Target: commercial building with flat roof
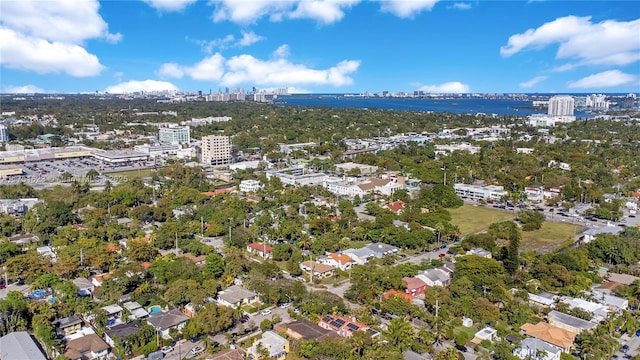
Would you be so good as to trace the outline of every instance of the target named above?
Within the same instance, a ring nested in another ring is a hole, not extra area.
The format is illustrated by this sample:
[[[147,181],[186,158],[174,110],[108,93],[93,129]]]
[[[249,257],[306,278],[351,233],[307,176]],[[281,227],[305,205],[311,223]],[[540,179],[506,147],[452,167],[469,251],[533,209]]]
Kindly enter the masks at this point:
[[[232,158],[231,153],[232,145],[230,136],[222,136],[210,135],[202,138],[201,151],[201,163],[209,165],[223,165],[230,164]]]
[[[176,126],[174,127],[164,127],[159,129],[158,137],[159,143],[172,144],[182,144],[184,143],[189,144],[191,140],[190,135],[190,126],[184,126],[180,127]]]

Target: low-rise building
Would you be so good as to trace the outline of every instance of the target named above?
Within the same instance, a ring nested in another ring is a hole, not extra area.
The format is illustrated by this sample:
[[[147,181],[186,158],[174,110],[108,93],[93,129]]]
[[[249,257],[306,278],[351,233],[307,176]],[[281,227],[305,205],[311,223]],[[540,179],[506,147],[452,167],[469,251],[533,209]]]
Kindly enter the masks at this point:
[[[261,243],[254,242],[247,245],[246,250],[250,253],[261,257],[267,259],[272,257],[273,247],[269,245],[265,242]]]
[[[595,322],[586,320],[567,314],[563,313],[559,311],[554,310],[548,313],[547,318],[548,323],[555,326],[577,334],[581,333],[583,331],[589,331],[599,325]]]
[[[255,180],[242,180],[240,183],[239,187],[239,191],[244,192],[256,192],[260,190],[263,186],[259,181]]]
[[[478,201],[499,201],[508,195],[508,191],[507,193],[502,186],[492,185],[488,185],[484,186],[480,185],[466,184],[458,183],[453,186],[456,194],[460,197],[464,199],[468,199]]]
[[[59,319],[54,321],[53,324],[55,326],[57,333],[65,337],[75,333],[81,329],[83,324],[82,320],[78,316],[74,315],[69,317]]]
[[[134,321],[128,323],[116,325],[104,331],[104,339],[111,347],[115,347],[117,343],[126,343],[126,340],[129,335],[135,334],[141,329],[143,325],[138,321]]]
[[[248,359],[257,359],[262,358],[260,348],[264,348],[268,353],[268,358],[278,360],[284,360],[289,352],[290,350],[289,345],[289,341],[276,333],[272,331],[267,331],[262,334],[262,337],[255,342],[254,345],[247,349]]]
[[[357,331],[364,331],[371,335],[372,337],[379,336],[379,333],[365,324],[357,321],[352,317],[348,317],[336,315],[327,315],[322,318],[318,324],[322,328],[336,332],[340,336],[349,338]]]
[[[427,285],[424,281],[416,277],[404,277],[403,280],[406,284],[406,293],[414,297],[422,295],[425,292]]]
[[[351,268],[355,263],[349,256],[345,254],[334,253],[330,253],[325,256],[318,258],[318,262],[345,271]]]
[[[178,330],[178,331],[183,329],[189,319],[187,316],[177,309],[174,309],[167,312],[162,312],[151,315],[145,320],[158,331],[161,336],[165,337],[169,337],[171,335],[169,333],[171,329]]]
[[[526,323],[521,326],[521,331],[528,336],[548,343],[562,349],[563,352],[569,352],[569,351],[573,344],[577,334],[567,330],[545,322],[539,322],[536,324]]]
[[[428,269],[423,271],[415,277],[419,279],[424,282],[427,286],[431,287],[438,286],[442,287],[450,285],[451,280],[451,276],[449,272],[442,270],[444,269]]]
[[[466,255],[474,255],[489,259],[493,258],[492,257],[492,253],[491,252],[481,248],[472,248],[466,252]]]
[[[563,349],[544,341],[539,341],[535,338],[529,337],[524,339],[520,342],[520,346],[513,350],[514,355],[521,359],[548,360],[559,360]]]
[[[303,262],[299,265],[302,270],[309,273],[311,277],[322,278],[329,277],[333,275],[334,269],[332,266],[313,261],[308,260]]]
[[[258,296],[256,293],[245,288],[237,285],[232,286],[219,292],[217,297],[217,301],[220,305],[233,307],[236,308],[244,304],[249,304],[256,303],[260,301]]]
[[[110,348],[108,344],[96,334],[90,334],[68,341],[65,345],[65,349],[64,356],[71,360],[83,360],[106,359],[110,351]]]
[[[328,329],[323,328],[318,325],[311,322],[306,319],[301,319],[286,324],[282,326],[278,326],[274,329],[280,331],[280,329],[284,330],[289,338],[296,340],[313,340],[320,341],[326,338],[334,337],[336,333]]]
[[[5,360],[47,360],[47,357],[42,352],[37,344],[27,331],[18,331],[16,332],[12,332],[0,337],[0,359]]]

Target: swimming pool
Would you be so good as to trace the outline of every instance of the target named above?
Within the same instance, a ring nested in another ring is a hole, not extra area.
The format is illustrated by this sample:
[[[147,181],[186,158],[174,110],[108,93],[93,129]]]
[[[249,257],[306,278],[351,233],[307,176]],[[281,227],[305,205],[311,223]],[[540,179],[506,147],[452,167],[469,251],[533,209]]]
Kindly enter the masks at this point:
[[[159,305],[155,305],[148,308],[148,313],[151,315],[162,312],[162,308]]]

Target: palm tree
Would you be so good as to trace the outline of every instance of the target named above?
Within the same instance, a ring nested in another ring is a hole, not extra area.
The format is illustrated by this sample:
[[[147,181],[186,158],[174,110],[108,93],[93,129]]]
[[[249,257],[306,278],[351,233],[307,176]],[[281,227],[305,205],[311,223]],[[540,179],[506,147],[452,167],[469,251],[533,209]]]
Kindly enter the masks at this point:
[[[412,341],[413,343],[414,334],[412,326],[403,318],[397,318],[391,320],[385,335],[388,340],[391,344],[395,346],[401,351],[407,350],[411,345]]]

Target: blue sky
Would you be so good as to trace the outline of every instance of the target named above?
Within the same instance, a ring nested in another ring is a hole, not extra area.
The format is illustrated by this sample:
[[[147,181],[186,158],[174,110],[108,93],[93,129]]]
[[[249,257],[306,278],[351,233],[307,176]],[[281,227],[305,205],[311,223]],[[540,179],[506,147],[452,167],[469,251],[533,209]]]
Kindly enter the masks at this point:
[[[216,91],[227,88],[263,89],[288,88],[290,92],[336,93],[422,91],[434,93],[533,93],[565,93],[640,92],[640,7],[636,1],[554,1],[320,0],[134,0],[110,1],[86,0],[0,0],[0,91],[62,93],[95,92],[123,93],[144,90]]]

